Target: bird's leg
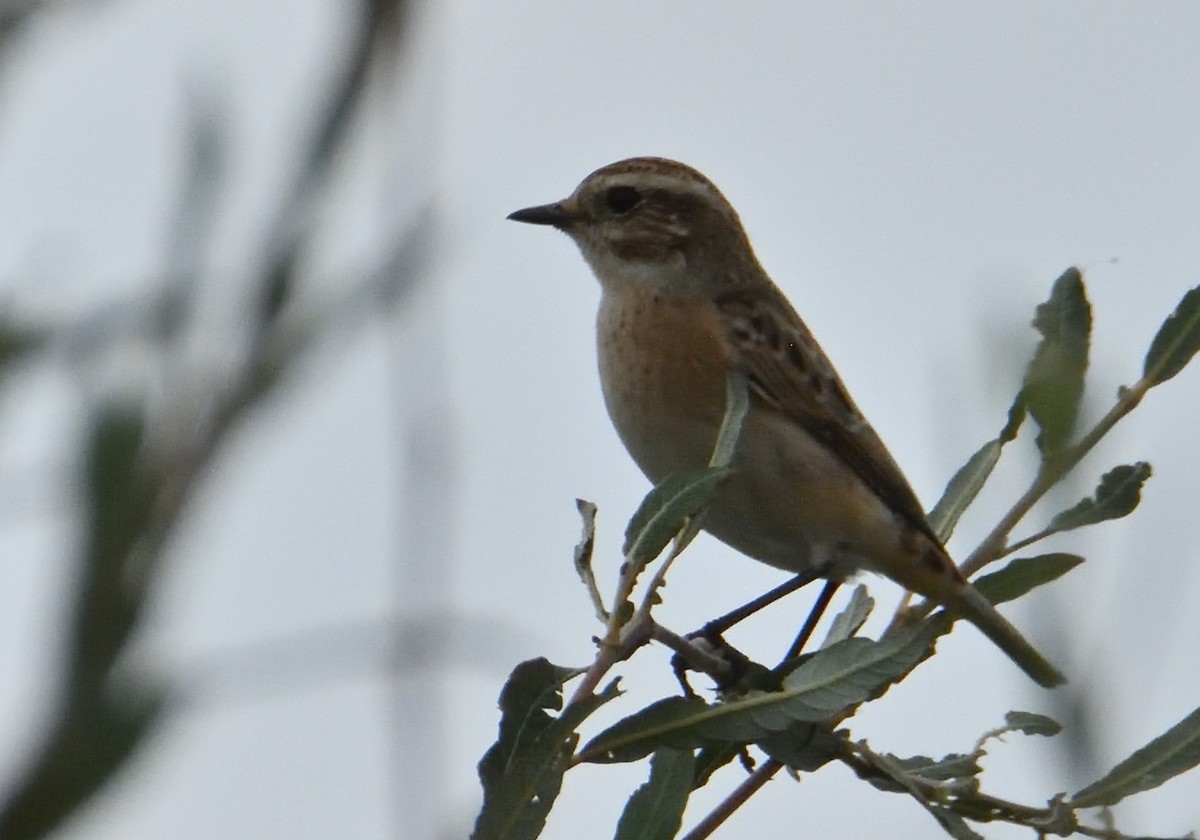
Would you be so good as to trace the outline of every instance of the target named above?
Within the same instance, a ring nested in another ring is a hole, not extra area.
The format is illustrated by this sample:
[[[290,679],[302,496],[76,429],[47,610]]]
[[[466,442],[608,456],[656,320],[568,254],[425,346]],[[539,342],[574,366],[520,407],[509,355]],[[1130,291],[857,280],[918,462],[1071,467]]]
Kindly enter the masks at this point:
[[[705,624],[702,628],[688,635],[689,638],[697,637],[708,638],[717,637],[745,619],[784,597],[802,588],[825,574],[828,567],[820,566],[800,573],[789,580],[738,608]]]
[[[687,635],[686,639],[696,644],[702,644],[707,653],[723,658],[731,664],[731,679],[724,680],[725,684],[734,684],[744,678],[744,673],[751,663],[747,658],[723,640],[722,634],[746,618],[829,573],[830,565],[824,564],[800,573],[782,584],[742,606],[705,624],[702,628]],[[794,659],[804,647],[840,585],[838,581],[828,580],[813,607],[805,623],[780,667]],[[686,696],[695,696],[685,676],[689,666],[684,658],[676,654],[672,660],[673,668]],[[762,666],[755,666],[765,679],[768,670]]]
[[[824,612],[828,607],[841,582],[835,579],[828,579],[825,585],[813,606],[807,619],[785,657],[784,662],[794,659],[801,653],[811,637],[818,623]]]

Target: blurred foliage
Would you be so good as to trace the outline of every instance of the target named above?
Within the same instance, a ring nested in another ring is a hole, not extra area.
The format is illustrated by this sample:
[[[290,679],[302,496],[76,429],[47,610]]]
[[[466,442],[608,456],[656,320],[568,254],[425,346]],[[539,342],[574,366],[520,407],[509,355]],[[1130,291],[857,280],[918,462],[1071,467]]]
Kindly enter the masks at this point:
[[[44,731],[0,799],[0,838],[26,840],[47,836],[126,766],[176,702],[173,685],[156,683],[126,663],[128,648],[145,615],[171,541],[210,468],[248,418],[258,411],[301,366],[313,345],[360,322],[382,306],[392,305],[411,284],[429,237],[426,214],[398,233],[377,267],[339,298],[317,310],[297,303],[295,292],[338,161],[363,115],[373,84],[391,73],[403,47],[409,5],[401,0],[361,0],[347,8],[355,21],[344,43],[328,49],[328,84],[309,101],[308,131],[295,136],[301,148],[279,150],[298,159],[293,178],[269,209],[258,274],[247,298],[256,302],[245,315],[246,342],[234,364],[178,364],[199,328],[194,302],[206,279],[204,261],[213,220],[222,209],[227,125],[217,96],[193,96],[184,172],[162,281],[144,299],[101,309],[75,322],[49,323],[24,315],[17,300],[0,313],[0,390],[13,380],[2,375],[24,365],[61,363],[61,346],[99,357],[118,354],[127,345],[149,342],[156,352],[157,378],[110,393],[101,389],[78,445],[81,537],[74,560],[74,595],[65,618],[70,627],[55,696]],[[0,63],[42,14],[66,2],[5,2],[0,10]]]

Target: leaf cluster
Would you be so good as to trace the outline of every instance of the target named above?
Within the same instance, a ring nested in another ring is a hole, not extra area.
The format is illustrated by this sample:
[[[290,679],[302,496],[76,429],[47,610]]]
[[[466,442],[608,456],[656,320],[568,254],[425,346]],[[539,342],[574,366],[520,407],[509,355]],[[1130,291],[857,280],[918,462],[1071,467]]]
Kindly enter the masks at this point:
[[[595,506],[584,507],[584,535],[574,558],[607,630],[597,656],[559,716],[548,715],[573,673],[539,661],[519,665],[502,694],[500,737],[479,766],[486,798],[472,840],[524,840],[537,837],[566,771],[576,765],[651,760],[648,781],[631,796],[616,826],[617,840],[677,837],[690,791],[711,783],[716,771],[739,758],[751,774],[713,811],[692,828],[685,840],[707,837],[777,771],[814,772],[832,761],[842,762],[876,789],[911,796],[952,838],[980,838],[973,825],[999,821],[1027,827],[1036,835],[1123,837],[1104,812],[1099,826],[1087,822],[1085,809],[1106,807],[1188,771],[1200,763],[1200,709],[1072,796],[1059,791],[1037,806],[1008,802],[984,791],[982,761],[988,745],[1008,734],[1053,737],[1062,727],[1045,715],[1010,711],[1003,725],[984,733],[970,750],[940,757],[891,755],[853,738],[846,725],[863,704],[877,701],[935,652],[938,638],[952,629],[953,618],[925,603],[903,607],[877,640],[858,635],[875,604],[860,585],[832,622],[823,645],[768,668],[713,637],[678,636],[650,616],[665,570],[696,532],[707,506],[724,481],[744,410],[745,384],[730,379],[729,408],[718,451],[708,469],[669,478],[649,493],[628,527],[614,607],[606,610],[591,570]],[[1093,319],[1081,273],[1072,267],[1055,281],[1049,299],[1038,307],[1033,324],[1041,336],[1001,431],[974,453],[952,479],[928,519],[938,535],[947,540],[1029,418],[1036,425],[1039,466],[1029,486],[961,566],[968,576],[1006,557],[1009,562],[973,582],[992,604],[1013,600],[1060,578],[1084,562],[1082,557],[1061,552],[1010,557],[1049,536],[1126,516],[1136,508],[1152,469],[1144,461],[1116,466],[1101,474],[1093,494],[1057,514],[1023,538],[1012,535],[1047,491],[1078,465],[1108,430],[1137,406],[1150,389],[1176,376],[1200,349],[1200,288],[1188,293],[1151,342],[1139,381],[1121,391],[1109,411],[1082,434],[1078,429]],[[593,710],[615,698],[615,684],[596,694],[602,676],[652,639],[670,645],[682,661],[713,676],[721,690],[713,701],[700,698],[685,685],[684,695],[661,698],[595,734],[578,748],[578,727]],[[631,599],[637,576],[675,541],[638,607]],[[750,749],[765,757],[756,767]]]

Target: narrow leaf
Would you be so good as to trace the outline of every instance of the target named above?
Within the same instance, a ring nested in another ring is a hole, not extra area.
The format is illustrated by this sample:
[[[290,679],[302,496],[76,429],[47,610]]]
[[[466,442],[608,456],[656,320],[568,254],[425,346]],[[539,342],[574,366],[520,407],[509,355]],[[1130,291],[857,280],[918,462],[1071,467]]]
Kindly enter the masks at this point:
[[[1133,511],[1139,503],[1142,486],[1152,473],[1151,466],[1144,461],[1134,464],[1115,467],[1102,477],[1092,498],[1085,498],[1073,507],[1054,516],[1046,530],[1047,534],[1066,531],[1108,520],[1124,517]]]
[[[649,781],[637,789],[628,801],[617,826],[615,840],[670,840],[675,837],[681,825],[683,812],[692,788],[695,765],[694,753],[689,750],[662,749],[655,752],[651,762]]]
[[[908,774],[915,778],[929,782],[943,782],[955,780],[971,780],[983,771],[978,762],[978,756],[974,754],[969,755],[953,753],[938,759],[922,756],[904,758],[888,755]]]
[[[835,643],[854,636],[866,621],[874,607],[876,601],[867,594],[867,589],[865,585],[859,584],[855,588],[847,605],[835,618],[821,647],[823,649],[830,647]]]
[[[928,798],[916,779],[909,772],[902,761],[891,755],[881,755],[863,751],[863,757],[869,761],[871,765],[883,774],[884,779],[868,778],[870,782],[881,789],[899,792],[906,792],[933,816],[946,833],[957,840],[985,840],[982,836],[970,828],[962,817],[939,803]],[[889,778],[894,785],[890,786],[886,783]]]
[[[626,532],[623,554],[635,564],[643,564],[659,554],[688,518],[697,514],[706,506],[730,472],[729,468],[706,468],[706,469],[669,476],[648,494],[630,522]]]
[[[1190,361],[1200,348],[1200,286],[1187,292],[1175,310],[1164,322],[1152,342],[1144,362],[1143,376],[1152,386],[1163,383],[1178,374]]]
[[[704,746],[716,742],[753,743],[785,730],[795,723],[827,721],[853,706],[878,696],[927,656],[937,629],[932,621],[890,632],[881,642],[859,637],[844,640],[818,652],[785,679],[783,689],[776,692],[753,692],[728,703],[709,704],[697,698],[670,698],[660,701],[610,727],[586,745],[580,753],[586,760],[604,762],[637,760],[661,746],[681,748]]]
[[[1075,794],[1070,801],[1076,807],[1110,806],[1133,794],[1158,787],[1166,781],[1191,769],[1200,763],[1200,707],[1169,730],[1115,766],[1107,775]]]
[[[1052,582],[1084,562],[1084,558],[1068,553],[1051,553],[1029,558],[1018,558],[1011,561],[1001,570],[984,576],[973,582],[976,588],[994,605],[1014,600],[1043,585]]]
[[[696,732],[697,724],[708,713],[719,706],[711,705],[697,697],[676,697],[662,699],[619,721],[595,737],[580,750],[581,760],[600,763],[620,763],[640,760],[661,747],[687,749],[704,745],[705,741]]]
[[[1040,428],[1038,443],[1044,457],[1054,456],[1069,443],[1075,424],[1084,386],[1084,376],[1088,364],[1091,312],[1081,274],[1077,268],[1070,268],[1056,280],[1049,299],[1037,307],[1033,325],[1043,336],[1027,369],[1022,390],[1023,403]]]
[[[619,694],[615,682],[599,693],[580,703],[573,704],[556,717],[547,712],[562,709],[562,684],[579,671],[555,666],[544,659],[534,659],[517,666],[501,693],[500,706],[502,713],[497,740],[480,761],[478,770],[484,790],[484,802],[471,836],[473,840],[531,840],[540,834],[547,815],[557,796],[578,737],[575,730],[593,711]]]
[[[1005,724],[986,732],[979,738],[975,750],[977,756],[983,755],[983,749],[987,741],[995,738],[999,738],[1006,734],[1016,732],[1031,736],[1053,737],[1062,731],[1062,725],[1048,716],[1035,713],[1020,711],[1009,711],[1005,717]]]
[[[1009,731],[1030,735],[1049,737],[1059,734],[1062,730],[1062,725],[1045,715],[1023,711],[1011,711],[1006,714],[1006,725],[998,734]]]
[[[999,460],[1003,444],[999,438],[987,442],[969,458],[951,479],[941,498],[926,518],[935,533],[943,543],[949,539],[960,517],[975,499],[989,477]]]
[[[731,463],[749,404],[749,385],[747,377],[739,368],[733,368],[727,376],[726,389],[726,409],[709,464],[710,467],[726,467]]]

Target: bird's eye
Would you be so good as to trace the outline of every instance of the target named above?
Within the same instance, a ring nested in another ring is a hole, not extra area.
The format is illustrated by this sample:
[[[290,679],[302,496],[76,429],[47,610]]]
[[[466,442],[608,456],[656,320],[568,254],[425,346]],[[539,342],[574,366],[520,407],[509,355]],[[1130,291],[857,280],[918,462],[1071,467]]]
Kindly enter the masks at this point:
[[[622,215],[631,211],[641,202],[642,197],[638,190],[631,186],[623,185],[611,187],[605,194],[605,203],[609,210],[615,214]]]

